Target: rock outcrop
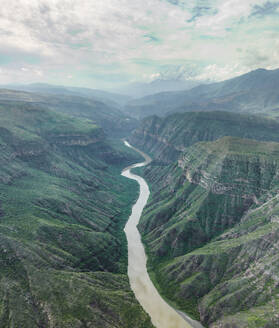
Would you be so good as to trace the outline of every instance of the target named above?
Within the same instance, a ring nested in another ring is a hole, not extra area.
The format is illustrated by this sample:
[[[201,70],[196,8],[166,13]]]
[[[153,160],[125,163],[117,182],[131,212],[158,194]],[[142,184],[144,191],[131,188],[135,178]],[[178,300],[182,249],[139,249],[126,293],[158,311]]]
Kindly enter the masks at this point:
[[[171,163],[178,158],[186,148],[198,142],[205,141],[213,141],[225,136],[232,136],[257,140],[262,141],[274,141],[279,142],[279,138],[278,133],[279,125],[276,121],[251,115],[239,114],[216,111],[214,112],[193,112],[170,115],[164,118],[156,116],[151,116],[144,119],[141,123],[140,127],[133,132],[129,139],[131,143],[151,154],[154,159],[166,163]]]
[[[275,142],[262,142],[250,139],[243,139],[235,137],[224,137],[212,142],[197,142],[186,148],[172,161],[161,147],[161,140],[157,141],[153,138],[153,145],[140,143],[144,151],[154,149],[155,161],[145,169],[144,174],[151,187],[151,197],[142,217],[139,227],[149,255],[149,268],[162,293],[180,308],[211,328],[257,327],[261,328],[277,327],[279,323],[276,309],[279,303],[278,290],[278,280],[279,267],[277,259],[279,236],[278,214],[279,206],[279,144]],[[271,136],[266,128],[266,134],[258,133],[258,138]],[[166,135],[168,142],[174,135]],[[162,126],[157,125],[157,131],[161,131]]]

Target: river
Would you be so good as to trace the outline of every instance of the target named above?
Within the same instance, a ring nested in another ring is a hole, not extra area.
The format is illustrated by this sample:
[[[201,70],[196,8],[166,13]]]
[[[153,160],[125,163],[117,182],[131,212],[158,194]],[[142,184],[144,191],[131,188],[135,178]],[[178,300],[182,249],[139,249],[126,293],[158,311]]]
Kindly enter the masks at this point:
[[[177,311],[164,301],[153,284],[148,274],[146,264],[147,259],[143,245],[141,241],[141,237],[137,227],[139,221],[143,210],[149,198],[149,188],[145,180],[141,177],[135,174],[131,173],[131,169],[144,166],[151,162],[151,158],[147,155],[133,147],[126,141],[124,141],[126,146],[131,148],[140,153],[145,158],[145,162],[135,164],[123,170],[122,175],[130,179],[136,180],[140,186],[139,198],[132,208],[132,212],[126,225],[124,230],[126,234],[128,243],[128,274],[131,287],[137,299],[146,312],[150,315],[153,325],[157,328],[202,328],[202,326],[197,322],[191,319],[185,314],[179,311]]]

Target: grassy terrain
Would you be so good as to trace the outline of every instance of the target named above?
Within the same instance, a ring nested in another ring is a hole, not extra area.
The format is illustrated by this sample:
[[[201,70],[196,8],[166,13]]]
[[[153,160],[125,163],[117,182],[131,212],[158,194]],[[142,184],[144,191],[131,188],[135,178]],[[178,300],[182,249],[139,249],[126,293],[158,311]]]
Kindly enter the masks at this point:
[[[201,142],[187,148],[177,162],[167,165],[156,160],[144,170],[144,175],[151,188],[151,196],[139,225],[149,258],[149,271],[154,282],[164,297],[176,306],[209,327],[275,327],[279,324],[275,308],[278,301],[278,278],[279,268],[277,259],[279,234],[279,205],[278,192],[279,144],[272,142],[261,142],[233,137],[225,137],[213,142]]]
[[[40,108],[58,112],[62,114],[70,115],[71,117],[82,118],[92,121],[102,128],[107,135],[115,137],[122,137],[128,135],[137,125],[137,121],[131,118],[118,109],[116,104],[113,102],[100,101],[94,96],[83,94],[76,93],[69,90],[65,93],[60,89],[61,93],[58,91],[53,93],[46,90],[35,89],[31,92],[27,92],[15,90],[0,89],[0,102],[3,108],[10,107],[14,105],[22,107],[31,110]],[[78,124],[76,121],[75,125]]]
[[[180,156],[186,148],[198,142],[205,141],[213,141],[225,136],[231,136],[262,141],[279,141],[279,134],[278,136],[279,125],[277,121],[253,115],[230,113],[219,111],[214,112],[197,112],[179,113],[170,115],[165,118],[161,118],[157,116],[148,117],[143,120],[140,128],[135,131],[129,139],[131,143],[136,145],[147,152],[152,153],[154,159],[170,163]]]
[[[137,184],[120,176],[121,168],[142,159],[119,141],[112,142],[106,139],[101,129],[87,120],[78,120],[33,106],[18,104],[0,107],[0,146],[1,150],[0,173],[0,327],[132,327],[152,327],[150,320],[136,301],[130,288],[126,273],[127,261],[126,241],[123,229],[130,212],[131,205],[136,196]]]

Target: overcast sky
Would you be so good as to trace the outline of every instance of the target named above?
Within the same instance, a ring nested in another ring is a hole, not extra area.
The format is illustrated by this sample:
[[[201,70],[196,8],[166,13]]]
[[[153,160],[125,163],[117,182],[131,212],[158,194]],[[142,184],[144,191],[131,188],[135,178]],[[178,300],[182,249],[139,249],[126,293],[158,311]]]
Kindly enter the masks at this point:
[[[150,81],[157,78],[173,78],[205,80],[221,80],[241,74],[260,67],[271,69],[279,67],[279,1],[251,0],[8,0],[0,4],[0,83],[20,83],[41,82],[102,88],[112,87],[137,81]]]

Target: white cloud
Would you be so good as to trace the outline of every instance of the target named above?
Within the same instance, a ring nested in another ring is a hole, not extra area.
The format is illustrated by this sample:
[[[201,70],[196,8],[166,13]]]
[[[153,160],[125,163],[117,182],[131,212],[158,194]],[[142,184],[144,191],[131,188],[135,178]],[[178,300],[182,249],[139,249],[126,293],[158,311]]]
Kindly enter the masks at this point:
[[[144,76],[155,77],[163,66],[172,64],[178,66],[191,62],[199,66],[200,76],[212,75],[212,78],[219,79],[244,71],[255,65],[257,57],[251,54],[258,48],[262,51],[258,59],[268,57],[262,64],[272,67],[278,63],[278,55],[275,41],[277,37],[276,18],[264,18],[250,17],[255,5],[262,6],[266,0],[221,0],[203,1],[195,0],[183,1],[149,0],[134,1],[128,0],[104,0],[100,1],[82,0],[10,0],[0,6],[0,59],[0,64],[5,71],[9,70],[14,79],[21,79],[19,72],[26,81],[40,77],[49,81],[62,81],[92,86],[103,78],[108,84],[110,77],[119,75],[119,82],[135,79],[140,79]],[[255,30],[260,31],[256,35]]]

